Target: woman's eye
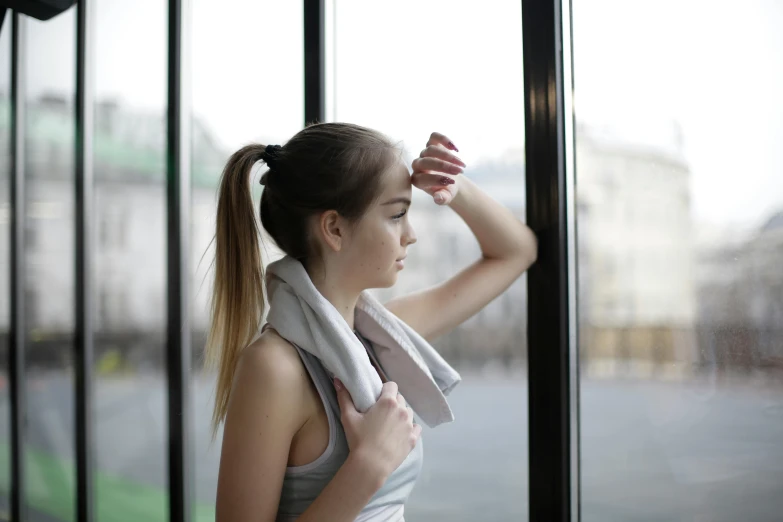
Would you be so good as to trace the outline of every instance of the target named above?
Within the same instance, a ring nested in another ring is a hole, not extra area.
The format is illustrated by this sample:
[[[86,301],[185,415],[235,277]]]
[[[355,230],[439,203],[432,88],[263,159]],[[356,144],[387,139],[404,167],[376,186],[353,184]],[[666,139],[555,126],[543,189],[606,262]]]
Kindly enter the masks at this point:
[[[406,210],[404,210],[399,214],[395,215],[392,219],[397,220],[401,219],[407,212],[407,208]]]

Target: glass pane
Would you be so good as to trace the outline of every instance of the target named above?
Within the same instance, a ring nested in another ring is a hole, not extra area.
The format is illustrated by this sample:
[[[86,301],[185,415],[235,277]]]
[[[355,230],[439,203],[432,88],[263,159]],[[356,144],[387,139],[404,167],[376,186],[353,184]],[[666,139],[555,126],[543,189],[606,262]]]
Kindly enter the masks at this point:
[[[577,1],[573,7],[577,141],[577,197],[579,228],[582,478],[582,511],[584,521],[658,520],[767,521],[781,518],[783,482],[783,254],[783,117],[783,75],[778,65],[783,51],[781,3],[755,0],[741,5],[668,0],[663,2]]]
[[[31,518],[37,518],[36,513],[45,513],[59,520],[72,520],[75,501],[73,368],[74,312],[74,153],[75,37],[75,7],[46,23],[23,16],[26,29],[27,60],[23,63],[26,85],[24,94],[26,123],[25,134],[25,265],[26,377],[26,494],[25,502]]]
[[[222,432],[211,442],[211,421],[214,395],[215,373],[204,368],[202,356],[209,324],[209,303],[213,274],[210,267],[214,254],[214,244],[210,244],[215,232],[216,200],[219,176],[231,153],[250,142],[283,143],[302,128],[304,120],[303,61],[303,17],[302,2],[223,0],[195,0],[193,7],[192,149],[191,288],[194,357],[193,406],[195,497],[194,514],[200,520],[213,520]],[[252,183],[257,210],[260,193],[257,172]]]
[[[343,0],[335,3],[335,119],[373,127],[404,143],[408,162],[419,155],[433,131],[442,132],[454,141],[468,166],[464,175],[470,177],[479,187],[524,219],[524,117],[521,3],[509,0],[483,3],[480,9],[469,3],[407,0],[390,4]],[[526,346],[526,284],[524,276],[493,302],[454,331],[435,341],[434,346],[462,373],[463,381],[448,398],[455,412],[455,422],[431,430],[425,427],[422,435],[425,455],[422,472],[405,508],[406,520],[527,520],[527,423]],[[418,236],[395,287],[374,291],[381,301],[438,284],[481,257],[478,243],[468,227],[450,208],[438,207],[428,195],[416,188],[409,218]]]
[[[10,97],[11,75],[11,39],[12,29],[9,14],[0,31],[0,295],[5,296],[0,302],[0,505],[4,510],[10,505],[11,447],[9,385],[8,387],[8,357],[10,314],[10,217],[11,129]]]
[[[95,481],[97,520],[168,520],[168,459],[165,351],[166,333],[166,239],[165,184],[167,64],[167,2],[149,0],[131,3],[120,0],[98,0],[95,4],[95,50],[94,152],[95,198],[93,229],[95,276],[95,447],[97,466]]]

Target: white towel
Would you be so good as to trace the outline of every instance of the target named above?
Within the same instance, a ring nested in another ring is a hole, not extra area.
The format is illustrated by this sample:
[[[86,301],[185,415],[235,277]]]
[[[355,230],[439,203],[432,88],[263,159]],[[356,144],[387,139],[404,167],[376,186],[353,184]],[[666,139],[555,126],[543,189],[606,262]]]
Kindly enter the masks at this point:
[[[357,409],[365,413],[379,398],[383,384],[371,362],[363,345],[340,313],[315,287],[300,261],[286,255],[281,259],[269,264],[266,271],[267,293],[270,306],[267,321],[280,335],[318,358],[329,373],[342,381],[349,392]],[[369,341],[389,380],[396,382],[399,390],[416,414],[431,428],[455,420],[445,396],[462,380],[460,376],[424,338],[386,308],[368,292],[364,291],[360,294],[355,313],[355,329]]]

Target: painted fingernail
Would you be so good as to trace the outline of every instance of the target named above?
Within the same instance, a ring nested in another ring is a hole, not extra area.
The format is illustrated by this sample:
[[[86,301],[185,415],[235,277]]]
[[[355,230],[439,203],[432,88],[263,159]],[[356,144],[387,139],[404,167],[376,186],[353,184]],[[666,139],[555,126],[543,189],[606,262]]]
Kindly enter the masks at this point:
[[[341,390],[343,388],[343,384],[341,382],[338,378],[334,378],[334,385],[337,390]]]
[[[439,180],[440,184],[444,185],[448,185],[455,184],[455,180],[454,180],[450,178],[441,176]]]
[[[450,141],[448,144],[450,148],[456,151],[457,152],[459,152],[459,150],[454,143]]]

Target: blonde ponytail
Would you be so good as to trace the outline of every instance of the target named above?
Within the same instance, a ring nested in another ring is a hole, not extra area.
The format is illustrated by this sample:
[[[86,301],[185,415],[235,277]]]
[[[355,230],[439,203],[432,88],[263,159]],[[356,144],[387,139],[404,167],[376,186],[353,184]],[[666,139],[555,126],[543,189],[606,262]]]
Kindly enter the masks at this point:
[[[225,418],[237,360],[241,351],[257,334],[264,311],[263,270],[259,245],[260,232],[254,213],[250,187],[250,173],[253,166],[262,159],[265,146],[257,144],[244,147],[233,154],[228,161],[221,177],[217,211],[215,243],[215,272],[211,303],[211,324],[205,351],[207,366],[217,370],[217,380],[212,425],[214,437],[220,424]]]

